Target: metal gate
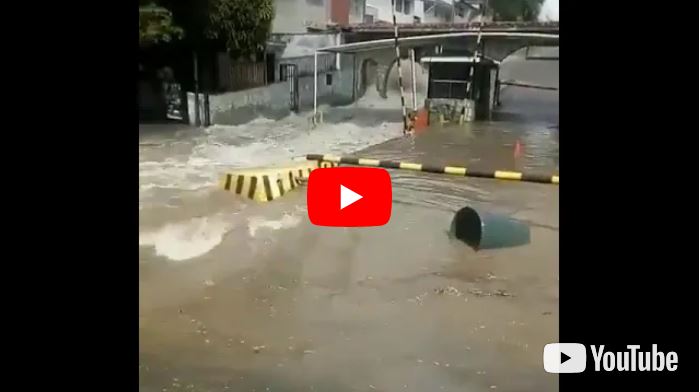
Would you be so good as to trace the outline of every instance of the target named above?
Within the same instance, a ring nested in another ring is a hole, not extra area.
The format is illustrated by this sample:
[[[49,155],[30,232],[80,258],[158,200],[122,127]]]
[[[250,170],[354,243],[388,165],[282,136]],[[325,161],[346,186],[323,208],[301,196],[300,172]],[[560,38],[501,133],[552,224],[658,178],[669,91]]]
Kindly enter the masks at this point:
[[[296,113],[298,113],[300,109],[299,94],[299,78],[297,66],[296,64],[281,63],[280,66],[280,81],[288,81],[289,91],[289,100],[290,110]]]
[[[166,100],[167,111],[166,115],[168,119],[179,120],[185,120],[184,113],[186,113],[186,109],[185,104],[186,100],[179,83],[175,82],[163,83],[165,100]]]

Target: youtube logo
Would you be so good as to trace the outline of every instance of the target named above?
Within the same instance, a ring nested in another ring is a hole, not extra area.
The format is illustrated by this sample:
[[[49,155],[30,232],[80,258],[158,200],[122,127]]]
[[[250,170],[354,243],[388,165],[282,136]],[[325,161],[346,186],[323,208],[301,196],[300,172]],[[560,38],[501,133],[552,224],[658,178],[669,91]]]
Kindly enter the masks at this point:
[[[347,227],[380,226],[389,222],[391,216],[392,200],[391,177],[385,169],[376,168],[334,167],[336,168],[322,168],[312,171],[308,179],[307,200],[308,215],[312,224],[322,226]]]
[[[545,371],[551,373],[578,373],[583,372],[586,368],[586,349],[584,345],[576,343],[552,343],[545,345],[543,352],[543,361]]]

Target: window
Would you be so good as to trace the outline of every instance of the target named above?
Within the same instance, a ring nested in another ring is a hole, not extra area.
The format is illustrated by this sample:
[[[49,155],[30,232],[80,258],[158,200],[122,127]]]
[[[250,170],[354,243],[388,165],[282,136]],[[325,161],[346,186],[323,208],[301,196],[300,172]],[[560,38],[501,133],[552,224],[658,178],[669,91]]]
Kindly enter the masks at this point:
[[[436,63],[430,64],[429,75],[428,98],[435,98],[463,99],[467,98],[467,89],[468,77],[470,65],[466,63]]]
[[[408,15],[413,13],[413,0],[395,0],[395,10],[398,12],[403,13]]]
[[[331,73],[327,73],[326,76],[326,85],[330,86],[331,84],[332,86],[332,75]]]

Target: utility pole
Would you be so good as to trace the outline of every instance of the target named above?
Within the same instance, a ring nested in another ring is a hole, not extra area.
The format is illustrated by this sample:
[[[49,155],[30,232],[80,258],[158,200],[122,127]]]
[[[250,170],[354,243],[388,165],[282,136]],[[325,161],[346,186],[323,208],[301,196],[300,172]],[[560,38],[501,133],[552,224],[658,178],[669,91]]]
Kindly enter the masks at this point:
[[[200,113],[199,96],[199,82],[198,61],[198,57],[196,52],[193,52],[193,57],[194,79],[194,102],[195,126],[198,127],[201,125]]]

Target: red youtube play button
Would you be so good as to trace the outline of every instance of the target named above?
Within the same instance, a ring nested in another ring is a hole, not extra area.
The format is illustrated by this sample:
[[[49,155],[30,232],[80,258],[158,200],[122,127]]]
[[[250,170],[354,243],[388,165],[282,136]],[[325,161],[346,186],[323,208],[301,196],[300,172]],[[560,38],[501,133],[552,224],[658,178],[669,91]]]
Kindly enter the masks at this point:
[[[337,167],[335,168],[323,168],[312,171],[308,180],[307,201],[308,213],[311,223],[321,226],[350,227],[373,226],[380,226],[386,224],[390,220],[392,205],[391,177],[386,170],[377,168],[365,168]]]

